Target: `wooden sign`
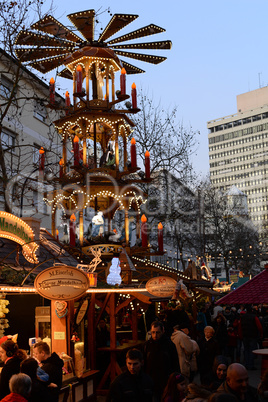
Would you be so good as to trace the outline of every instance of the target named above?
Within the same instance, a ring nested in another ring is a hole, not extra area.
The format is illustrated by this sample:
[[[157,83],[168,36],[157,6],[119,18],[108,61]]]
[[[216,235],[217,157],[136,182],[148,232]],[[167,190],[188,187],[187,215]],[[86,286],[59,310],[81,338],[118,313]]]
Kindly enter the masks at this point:
[[[63,301],[73,300],[77,299],[84,295],[84,294],[89,287],[88,277],[83,271],[74,267],[68,266],[63,264],[61,265],[56,265],[45,270],[38,274],[35,280],[34,285],[38,293],[45,298],[52,300],[65,300]]]
[[[79,325],[83,319],[86,313],[88,306],[89,302],[88,299],[85,299],[80,307],[79,307],[76,318],[76,324]]]
[[[150,279],[146,284],[146,290],[151,294],[155,296],[164,297],[166,297],[173,296],[177,282],[173,278],[165,276],[160,276]]]

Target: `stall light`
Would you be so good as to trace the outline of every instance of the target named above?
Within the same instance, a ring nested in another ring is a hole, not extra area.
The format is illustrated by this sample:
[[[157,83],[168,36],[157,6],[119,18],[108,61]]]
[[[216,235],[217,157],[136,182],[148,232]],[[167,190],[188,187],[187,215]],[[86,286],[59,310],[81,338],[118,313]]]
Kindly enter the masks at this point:
[[[36,289],[34,288],[12,287],[0,287],[0,292],[15,293],[19,293],[17,292],[24,293],[37,293]]]

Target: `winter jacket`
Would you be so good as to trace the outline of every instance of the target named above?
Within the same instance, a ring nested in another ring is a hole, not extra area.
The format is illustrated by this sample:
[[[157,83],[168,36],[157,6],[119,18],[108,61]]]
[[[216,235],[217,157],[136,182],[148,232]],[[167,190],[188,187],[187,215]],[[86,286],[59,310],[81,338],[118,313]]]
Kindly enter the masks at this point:
[[[31,402],[48,402],[50,399],[51,392],[51,388],[48,388],[46,384],[41,381],[37,379],[32,379],[32,387],[30,395],[28,401]]]
[[[180,370],[183,375],[189,378],[191,369],[190,362],[192,355],[195,350],[195,346],[190,337],[182,331],[174,331],[171,337],[172,342],[175,344],[177,351],[179,360]],[[199,346],[198,349],[199,351]]]
[[[128,370],[118,376],[112,383],[110,387],[106,402],[151,402],[153,394],[153,382],[150,376],[145,373],[141,371],[138,375],[132,375]]]
[[[234,395],[237,399],[238,402],[240,401],[249,402],[258,402],[257,391],[257,390],[250,386],[248,386],[248,389],[245,395],[245,399],[242,399],[234,392],[232,390],[225,381],[217,390],[215,393],[217,395],[222,394],[220,393],[225,393]]]
[[[49,382],[52,383],[56,384],[58,388],[49,388],[50,394],[50,402],[57,402],[58,400],[59,392],[62,386],[62,374],[63,360],[54,352],[53,352],[50,357],[43,361],[42,362],[42,368],[49,376]]]
[[[26,399],[22,396],[20,394],[14,393],[10,393],[4,397],[0,402],[27,402],[27,399]]]
[[[145,342],[144,347],[144,369],[147,374],[150,375],[154,383],[154,394],[161,398],[161,396],[165,387],[170,374],[176,371],[179,371],[179,366],[178,355],[174,343],[164,333],[159,340],[153,340],[152,338]]]
[[[239,329],[239,334],[241,339],[255,339],[262,338],[263,336],[263,329],[261,324],[258,318],[255,314],[251,313],[246,313],[241,316],[240,324]]]
[[[9,385],[9,381],[12,376],[12,375],[17,374],[20,372],[20,368],[21,360],[16,356],[14,356],[6,361],[3,367],[1,372],[0,383],[0,396],[1,400],[3,398],[10,393]]]
[[[51,383],[55,383],[58,387],[60,389],[62,385],[62,374],[63,360],[54,352],[53,352],[50,357],[43,361],[42,362],[42,368],[49,376],[49,380]]]

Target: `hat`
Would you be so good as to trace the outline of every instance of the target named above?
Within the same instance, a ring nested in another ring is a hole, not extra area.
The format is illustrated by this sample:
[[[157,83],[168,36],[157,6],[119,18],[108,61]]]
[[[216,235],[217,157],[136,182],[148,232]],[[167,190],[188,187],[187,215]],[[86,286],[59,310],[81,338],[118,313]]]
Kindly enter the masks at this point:
[[[180,330],[185,329],[187,329],[185,328],[189,329],[189,324],[187,322],[183,322],[181,323],[180,324],[179,322],[178,327]]]

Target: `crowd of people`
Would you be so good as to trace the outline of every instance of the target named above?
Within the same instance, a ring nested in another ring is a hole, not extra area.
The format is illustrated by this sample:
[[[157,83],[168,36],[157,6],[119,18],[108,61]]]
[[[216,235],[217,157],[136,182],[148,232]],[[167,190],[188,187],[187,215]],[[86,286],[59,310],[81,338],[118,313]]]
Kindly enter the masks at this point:
[[[259,306],[212,306],[207,304],[198,311],[196,323],[192,318],[181,306],[175,306],[167,310],[161,320],[150,313],[150,328],[142,350],[133,348],[128,350],[126,357],[126,370],[110,384],[107,402],[221,402],[227,401],[262,402],[268,401],[268,368],[263,375],[257,389],[249,385],[249,372],[255,369],[253,349],[262,348],[263,339],[268,338],[268,310]],[[34,357],[29,357],[12,339],[6,339],[0,345],[0,358],[3,363],[0,379],[0,402],[47,402],[45,401],[58,402],[62,381],[63,360],[55,353],[51,353],[48,344],[41,341],[34,345]],[[106,342],[108,338],[107,328],[104,321],[98,329],[99,333],[98,341]]]
[[[249,371],[254,370],[254,357],[253,350],[262,347],[262,340],[268,336],[268,311],[262,307],[248,305],[244,306],[228,306],[224,307],[207,305],[200,309],[195,323],[182,307],[169,309],[161,322],[158,318],[153,321],[142,351],[135,349],[129,350],[126,357],[126,363],[127,371],[117,377],[110,385],[107,402],[179,402],[184,401],[201,402],[205,401],[214,402],[234,401],[257,402],[268,401],[268,369],[263,376],[257,389],[249,385]]]
[[[51,355],[49,345],[45,342],[40,341],[34,345],[34,358],[27,356],[26,352],[18,347],[17,343],[10,339],[6,339],[0,346],[0,356],[1,360],[4,364],[2,368],[0,379],[0,402],[7,402],[58,402],[59,394],[62,384],[62,373],[63,361],[54,351]]]

